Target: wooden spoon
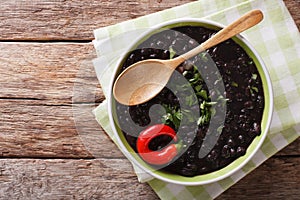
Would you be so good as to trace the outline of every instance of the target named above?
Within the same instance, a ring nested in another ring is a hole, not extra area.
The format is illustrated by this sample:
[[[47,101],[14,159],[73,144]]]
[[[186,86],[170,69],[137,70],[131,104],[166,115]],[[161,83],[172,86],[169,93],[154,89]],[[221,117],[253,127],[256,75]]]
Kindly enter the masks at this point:
[[[177,67],[179,65],[186,60],[228,39],[243,31],[248,29],[260,22],[263,18],[263,13],[259,10],[252,10],[218,32],[205,42],[186,53],[180,56],[170,60],[150,59],[138,62],[130,66],[119,75],[116,80],[113,87],[113,93],[116,100],[120,103],[131,106],[146,102],[156,96],[166,85],[173,72]]]

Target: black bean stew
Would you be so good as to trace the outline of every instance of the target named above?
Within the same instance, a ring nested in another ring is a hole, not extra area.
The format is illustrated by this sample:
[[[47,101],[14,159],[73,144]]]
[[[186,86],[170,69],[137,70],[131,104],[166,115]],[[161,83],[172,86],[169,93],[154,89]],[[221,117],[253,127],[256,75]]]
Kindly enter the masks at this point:
[[[261,78],[253,61],[240,46],[230,39],[182,63],[172,77],[170,83],[176,85],[176,79],[180,76],[186,79],[196,95],[196,100],[184,89],[189,87],[185,85],[174,86],[179,90],[172,91],[166,87],[153,99],[140,105],[130,107],[116,103],[118,121],[123,133],[131,147],[136,151],[136,141],[139,133],[149,125],[163,123],[168,125],[177,131],[180,127],[183,131],[177,134],[183,145],[182,154],[173,162],[163,167],[164,171],[190,177],[215,171],[226,166],[239,157],[244,155],[248,147],[255,137],[261,134],[261,123],[264,106],[264,98]],[[132,64],[141,60],[153,58],[168,59],[175,57],[184,53],[200,44],[216,33],[216,31],[197,26],[183,26],[161,31],[153,35],[140,44],[135,50],[129,53],[122,66],[122,71]],[[159,137],[150,142],[150,148],[154,151],[165,147],[170,141],[170,137]],[[186,104],[192,111],[199,112],[196,119],[183,109],[179,102]],[[210,144],[212,146],[204,157],[199,156],[200,148],[204,149]],[[224,120],[218,120],[216,116],[224,111]],[[217,137],[207,137],[209,127],[214,125],[210,134]],[[212,88],[208,85],[216,85],[221,82],[223,87]],[[183,99],[179,99],[177,92],[185,94]],[[217,141],[203,141],[212,138]],[[183,118],[189,119],[182,123]]]

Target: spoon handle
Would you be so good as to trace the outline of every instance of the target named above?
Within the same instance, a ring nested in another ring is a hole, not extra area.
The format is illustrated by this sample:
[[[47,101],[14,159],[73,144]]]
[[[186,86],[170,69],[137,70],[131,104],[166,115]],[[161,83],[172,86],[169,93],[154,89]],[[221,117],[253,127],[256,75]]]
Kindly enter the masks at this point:
[[[259,10],[252,10],[241,17],[218,32],[206,41],[197,47],[178,57],[174,59],[178,65],[177,66],[182,62],[206,50],[211,47],[216,45],[248,29],[262,21],[263,17],[263,13]]]

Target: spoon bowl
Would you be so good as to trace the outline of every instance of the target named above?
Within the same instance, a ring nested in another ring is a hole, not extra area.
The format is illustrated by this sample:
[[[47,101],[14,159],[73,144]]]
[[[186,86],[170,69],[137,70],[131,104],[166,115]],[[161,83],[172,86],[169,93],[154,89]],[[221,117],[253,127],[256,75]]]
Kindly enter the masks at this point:
[[[169,60],[149,59],[138,62],[132,65],[121,73],[116,80],[116,83],[114,89],[114,95],[117,101],[123,104],[128,105],[134,105],[143,103],[149,100],[155,96],[164,88],[172,74],[174,70],[174,61],[181,62],[183,60]]]

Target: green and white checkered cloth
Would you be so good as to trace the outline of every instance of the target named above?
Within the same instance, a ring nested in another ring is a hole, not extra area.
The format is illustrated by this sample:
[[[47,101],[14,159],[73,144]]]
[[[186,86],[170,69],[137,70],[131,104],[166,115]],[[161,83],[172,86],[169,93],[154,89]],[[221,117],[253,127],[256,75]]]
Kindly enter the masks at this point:
[[[262,146],[255,156],[240,170],[226,179],[210,184],[199,186],[184,186],[167,183],[153,178],[135,166],[134,167],[138,177],[141,182],[148,182],[161,199],[214,199],[223,192],[261,164],[270,157],[300,136],[300,39],[299,32],[294,22],[282,0],[201,0],[190,3],[121,23],[107,27],[101,28],[94,31],[95,37],[94,44],[97,52],[98,58],[94,60],[94,64],[96,72],[104,93],[106,96],[108,90],[108,86],[117,61],[128,46],[138,35],[152,26],[168,20],[187,17],[192,18],[203,18],[215,21],[225,25],[236,19],[243,14],[253,9],[260,9],[263,11],[265,18],[260,24],[243,33],[243,36],[248,39],[262,57],[270,74],[274,91],[274,105],[275,107],[270,130],[266,139]],[[94,111],[97,120],[115,143],[116,141],[109,124],[107,112],[107,102],[103,101]]]

